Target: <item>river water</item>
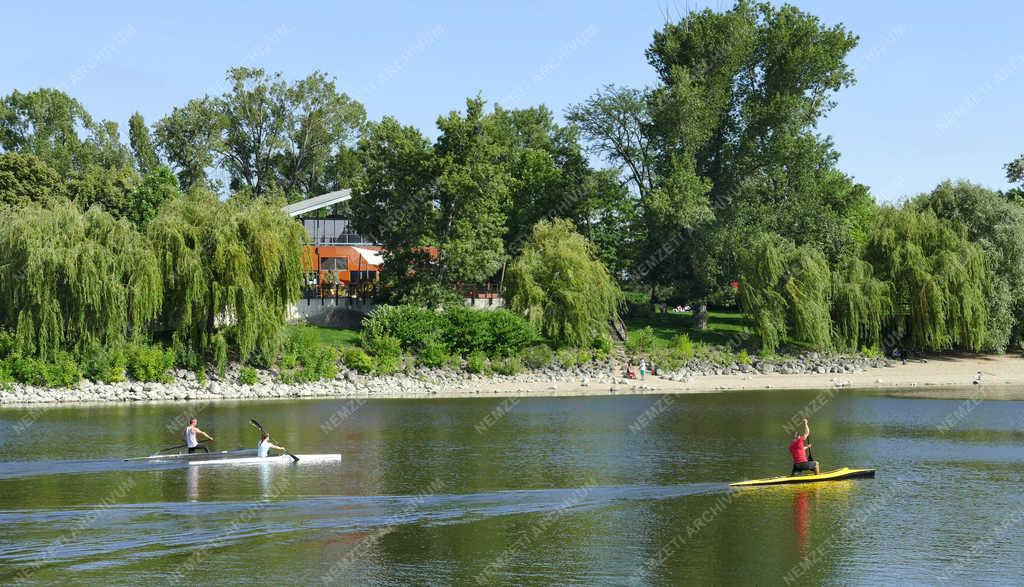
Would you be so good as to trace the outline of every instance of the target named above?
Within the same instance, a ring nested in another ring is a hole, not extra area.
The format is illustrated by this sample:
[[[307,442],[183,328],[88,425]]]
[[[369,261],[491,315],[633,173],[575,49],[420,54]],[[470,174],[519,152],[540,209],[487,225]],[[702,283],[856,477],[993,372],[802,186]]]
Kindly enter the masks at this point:
[[[1024,402],[910,398],[863,392],[770,391],[668,396],[509,399],[246,402],[199,405],[170,404],[0,410],[0,583],[117,585],[196,584],[529,584],[700,584],[910,584],[1019,583],[1024,573]],[[184,410],[195,411],[218,449],[254,446],[259,437],[247,420],[257,418],[279,443],[298,453],[343,453],[342,463],[195,467],[122,461],[175,444]],[[878,477],[822,484],[728,490],[728,482],[789,473],[787,424],[801,411],[811,413],[813,453],[826,469],[842,466],[877,467]]]

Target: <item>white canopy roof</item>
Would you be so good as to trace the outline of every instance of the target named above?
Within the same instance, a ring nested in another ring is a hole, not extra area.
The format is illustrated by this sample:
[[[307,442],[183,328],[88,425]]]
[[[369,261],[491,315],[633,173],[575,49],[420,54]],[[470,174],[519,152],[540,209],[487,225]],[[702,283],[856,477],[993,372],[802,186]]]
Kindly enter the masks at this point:
[[[357,247],[353,247],[366,262],[371,265],[379,266],[383,264],[384,260],[382,254],[378,251]]]
[[[282,208],[283,211],[293,217],[317,210],[351,199],[351,189],[343,189],[337,191],[331,192],[288,205]]]

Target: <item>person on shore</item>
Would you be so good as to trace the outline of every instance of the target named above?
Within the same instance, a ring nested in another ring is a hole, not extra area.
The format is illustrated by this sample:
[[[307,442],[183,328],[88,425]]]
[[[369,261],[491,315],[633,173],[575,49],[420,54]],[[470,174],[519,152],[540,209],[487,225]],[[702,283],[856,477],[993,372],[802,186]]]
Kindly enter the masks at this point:
[[[200,435],[213,442],[214,438],[197,427],[197,418],[194,417],[189,420],[189,424],[184,433],[184,437],[187,449],[189,454],[193,454],[200,449],[205,453],[209,453],[208,448],[199,443],[196,435]]]
[[[284,447],[275,445],[271,442],[269,434],[263,431],[260,443],[258,444],[257,453],[258,457],[263,458],[269,456],[269,449],[276,449],[284,452],[284,451],[288,450]]]
[[[808,460],[807,451],[811,445],[805,443],[810,433],[808,421],[805,417],[803,420],[803,434],[798,430],[794,432],[794,439],[788,447],[793,459],[793,466],[791,475],[796,475],[803,471],[813,471],[815,475],[820,473],[819,463],[816,461]]]
[[[640,379],[644,380],[647,367],[646,361],[642,358],[639,365],[639,369]]]

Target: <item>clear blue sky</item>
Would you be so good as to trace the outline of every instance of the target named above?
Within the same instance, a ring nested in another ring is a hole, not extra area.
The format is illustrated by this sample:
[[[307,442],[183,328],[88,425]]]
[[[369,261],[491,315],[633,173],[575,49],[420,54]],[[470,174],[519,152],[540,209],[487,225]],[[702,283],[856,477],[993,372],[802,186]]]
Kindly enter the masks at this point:
[[[139,2],[80,3],[20,2],[5,7],[5,33],[1,36],[0,93],[62,85],[96,116],[116,120],[123,126],[136,109],[151,123],[175,106],[217,88],[227,67],[241,64],[258,65],[296,79],[317,68],[336,77],[342,89],[365,103],[371,119],[390,114],[433,135],[437,115],[463,107],[465,98],[480,92],[487,100],[517,106],[545,103],[558,114],[605,83],[641,86],[655,81],[643,53],[667,12],[677,16],[687,8],[730,6],[728,2],[650,2],[529,2],[503,3],[449,2],[391,3],[178,2],[161,5]],[[1002,165],[1024,152],[1024,34],[1024,2],[986,2],[983,7],[951,2],[873,1],[856,2],[794,2],[829,23],[842,22],[862,39],[850,60],[857,68],[858,84],[838,94],[839,106],[821,126],[842,152],[841,167],[885,201],[932,188],[940,179],[962,177],[996,188],[1006,188]]]

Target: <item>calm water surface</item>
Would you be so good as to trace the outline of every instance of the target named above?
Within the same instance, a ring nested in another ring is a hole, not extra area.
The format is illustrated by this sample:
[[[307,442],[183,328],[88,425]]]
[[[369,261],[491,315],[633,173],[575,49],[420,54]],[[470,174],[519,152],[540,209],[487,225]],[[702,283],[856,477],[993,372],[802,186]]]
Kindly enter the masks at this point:
[[[963,400],[917,399],[847,392],[831,397],[812,418],[813,455],[828,468],[845,465],[878,467],[877,479],[729,492],[727,482],[789,472],[785,423],[819,393],[773,391],[658,397],[372,401],[241,402],[199,406],[200,427],[216,436],[215,448],[253,447],[258,439],[247,419],[256,418],[295,453],[343,453],[343,463],[198,467],[122,462],[176,443],[180,433],[169,431],[183,404],[0,410],[0,584],[386,584],[658,584],[1018,584],[1024,572],[1024,432],[1024,401],[985,401],[966,411]],[[958,409],[967,415],[943,429]]]

